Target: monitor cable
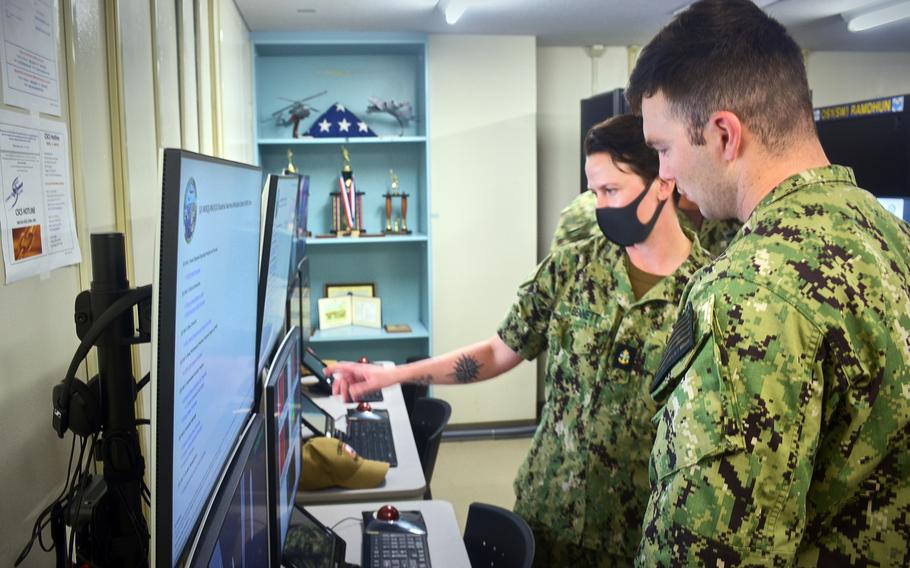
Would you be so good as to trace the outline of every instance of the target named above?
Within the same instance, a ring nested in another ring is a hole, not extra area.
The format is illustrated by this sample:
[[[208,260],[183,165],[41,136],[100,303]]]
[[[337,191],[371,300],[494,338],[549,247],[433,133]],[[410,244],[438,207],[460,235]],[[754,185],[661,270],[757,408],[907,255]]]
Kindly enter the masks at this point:
[[[15,561],[14,566],[18,566],[29,554],[35,541],[37,540],[41,549],[45,552],[51,552],[54,547],[53,541],[50,546],[46,546],[43,539],[43,533],[46,527],[52,523],[54,518],[57,514],[55,511],[60,509],[60,505],[65,496],[69,494],[70,478],[72,472],[73,458],[75,454],[75,448],[77,435],[73,434],[68,463],[68,467],[65,482],[60,493],[38,516],[33,526],[30,539],[21,552]],[[80,454],[84,449],[85,440],[83,439]]]

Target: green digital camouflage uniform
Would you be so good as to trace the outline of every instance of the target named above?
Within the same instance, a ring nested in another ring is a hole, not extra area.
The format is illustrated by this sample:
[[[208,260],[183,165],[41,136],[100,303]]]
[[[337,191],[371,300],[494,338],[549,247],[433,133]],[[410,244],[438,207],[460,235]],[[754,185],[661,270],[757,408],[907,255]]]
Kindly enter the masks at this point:
[[[551,252],[556,248],[572,242],[577,242],[601,234],[596,219],[596,195],[588,190],[576,197],[560,214],[559,222],[551,243]],[[677,209],[677,215],[683,228],[697,233],[700,244],[714,257],[724,251],[742,225],[736,220],[717,221],[705,219],[700,229],[696,230],[691,220],[681,210]]]
[[[663,407],[656,417],[657,434],[650,461],[651,490],[637,565],[689,565],[910,566],[910,261],[910,227],[880,207],[871,195],[857,188],[850,169],[833,166],[804,171],[784,181],[761,201],[727,252],[693,279],[654,383],[653,396]]]
[[[547,350],[546,401],[532,446],[514,484],[517,500],[515,510],[530,523],[537,540],[536,566],[554,567],[578,562],[584,565],[631,565],[640,537],[641,520],[648,495],[647,461],[655,430],[650,419],[657,410],[647,391],[669,335],[681,295],[692,274],[710,259],[695,241],[689,258],[671,275],[661,280],[641,300],[635,301],[626,267],[624,251],[600,236],[562,247],[542,262],[531,279],[522,285],[515,303],[497,332],[505,343],[527,361]]]

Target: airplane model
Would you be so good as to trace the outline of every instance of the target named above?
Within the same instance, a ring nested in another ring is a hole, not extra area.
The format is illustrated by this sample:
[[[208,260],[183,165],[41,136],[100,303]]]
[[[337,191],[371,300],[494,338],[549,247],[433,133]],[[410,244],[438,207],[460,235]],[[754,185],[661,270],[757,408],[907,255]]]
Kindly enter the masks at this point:
[[[293,125],[293,130],[292,134],[294,138],[298,138],[298,129],[300,121],[305,119],[314,111],[320,111],[306,103],[307,101],[326,94],[327,90],[299,100],[295,100],[282,97],[277,97],[290,103],[272,113],[270,120],[273,120],[276,127],[281,127]]]
[[[368,113],[386,113],[392,116],[398,121],[400,128],[399,136],[403,135],[404,129],[414,117],[413,111],[411,103],[404,101],[399,102],[393,99],[386,100],[382,100],[375,97],[369,97],[370,102],[366,109]]]

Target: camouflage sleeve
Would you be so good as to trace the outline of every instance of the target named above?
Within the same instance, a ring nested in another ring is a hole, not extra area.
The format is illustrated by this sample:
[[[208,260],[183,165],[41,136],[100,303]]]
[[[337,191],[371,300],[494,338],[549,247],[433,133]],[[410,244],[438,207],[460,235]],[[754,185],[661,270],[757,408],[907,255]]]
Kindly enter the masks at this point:
[[[579,195],[566,207],[561,211],[557,227],[554,233],[550,248],[550,253],[560,247],[587,239],[599,233],[596,218],[596,197],[592,192],[588,191]]]
[[[643,537],[637,561],[640,566],[695,565],[709,566],[790,565],[805,531],[806,507],[823,410],[821,331],[800,312],[767,289],[745,282],[728,280],[712,294],[692,301],[695,317],[692,347],[671,369],[654,395],[668,400],[655,418],[658,429],[650,460],[651,495],[643,523]]]
[[[558,277],[558,258],[565,255],[551,255],[543,260],[532,277],[520,286],[517,299],[496,332],[504,343],[525,360],[532,360],[547,348],[547,332],[555,300]]]

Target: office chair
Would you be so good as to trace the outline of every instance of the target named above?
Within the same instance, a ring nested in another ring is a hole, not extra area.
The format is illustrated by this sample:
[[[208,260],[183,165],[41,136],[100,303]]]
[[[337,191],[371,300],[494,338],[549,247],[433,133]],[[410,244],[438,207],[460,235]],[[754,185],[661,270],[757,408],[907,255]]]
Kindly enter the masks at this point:
[[[432,499],[430,488],[430,483],[434,469],[443,430],[447,424],[451,415],[451,406],[443,400],[431,398],[420,398],[415,401],[414,410],[410,417],[412,430],[426,481],[425,499]]]
[[[535,542],[533,534],[526,522],[518,515],[506,509],[484,503],[472,503],[469,508],[463,540],[472,566],[485,566],[505,568],[531,568],[535,551]]]

